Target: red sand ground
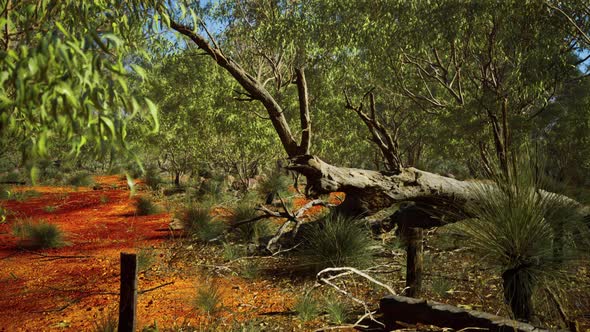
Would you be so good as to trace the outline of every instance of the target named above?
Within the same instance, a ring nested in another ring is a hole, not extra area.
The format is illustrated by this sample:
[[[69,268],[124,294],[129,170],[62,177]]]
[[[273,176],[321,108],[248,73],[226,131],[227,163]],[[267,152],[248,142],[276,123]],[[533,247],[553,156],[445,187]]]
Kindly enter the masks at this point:
[[[0,224],[0,331],[87,331],[92,329],[96,321],[117,310],[119,281],[119,256],[122,251],[135,251],[141,248],[155,248],[154,252],[164,254],[165,239],[169,238],[168,223],[172,217],[165,213],[149,216],[136,216],[126,183],[117,176],[103,176],[95,178],[103,187],[99,190],[84,188],[29,187],[15,189],[16,191],[35,190],[42,195],[22,201],[1,201],[2,205],[18,217],[30,217],[36,220],[41,219],[56,225],[65,232],[69,245],[61,248],[27,251],[19,247],[17,238],[11,234],[11,226],[15,217],[8,218],[7,222]],[[207,316],[196,311],[190,303],[201,278],[170,270],[160,273],[141,273],[139,277],[139,290],[145,290],[167,283],[173,283],[138,296],[138,328],[157,321],[159,327],[168,327],[188,321],[193,327],[206,324]],[[233,313],[233,319],[246,320],[251,319],[253,310],[257,313],[286,311],[292,303],[293,295],[273,287],[268,281],[246,281],[233,276],[214,279],[222,294],[223,306]],[[55,206],[55,211],[47,212],[46,206]]]

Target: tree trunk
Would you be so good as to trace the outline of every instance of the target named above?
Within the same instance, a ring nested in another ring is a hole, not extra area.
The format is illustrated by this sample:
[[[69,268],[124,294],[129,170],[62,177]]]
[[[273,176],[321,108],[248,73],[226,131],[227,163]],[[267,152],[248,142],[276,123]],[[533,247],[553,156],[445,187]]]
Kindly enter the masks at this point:
[[[175,172],[175,176],[174,183],[178,188],[180,185],[180,172]]]
[[[520,266],[515,268],[507,270],[502,274],[503,283],[504,299],[510,306],[512,312],[516,319],[529,322],[532,317],[533,313],[532,295],[533,289],[533,281],[527,272],[525,267]]]
[[[406,258],[406,288],[405,295],[411,297],[416,297],[420,295],[422,282],[423,258],[423,229],[419,228],[405,228],[403,231],[403,241],[406,246],[407,255]]]

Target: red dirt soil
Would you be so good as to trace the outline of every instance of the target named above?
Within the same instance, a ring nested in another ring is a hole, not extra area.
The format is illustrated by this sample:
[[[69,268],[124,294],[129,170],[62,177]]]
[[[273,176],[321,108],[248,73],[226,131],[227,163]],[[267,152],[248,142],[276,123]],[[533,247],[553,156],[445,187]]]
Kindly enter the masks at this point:
[[[36,187],[13,188],[14,191],[34,190],[40,193],[39,197],[30,198],[25,201],[0,201],[1,206],[14,214],[4,223],[0,224],[0,331],[85,331],[92,330],[96,322],[110,313],[116,313],[118,305],[119,271],[119,256],[121,251],[132,252],[142,248],[155,248],[154,252],[161,252],[170,234],[168,226],[171,216],[165,213],[141,217],[135,215],[134,200],[127,189],[127,183],[118,176],[100,176],[95,179],[101,188],[97,190],[90,188]],[[138,325],[140,329],[156,321],[160,327],[169,327],[189,322],[191,326],[202,326],[206,324],[207,316],[196,311],[190,303],[194,297],[195,289],[204,282],[194,274],[190,276],[170,270],[165,273],[139,273],[139,292],[168,283],[172,284],[138,295]],[[292,304],[293,295],[273,287],[268,281],[258,280],[245,281],[236,277],[221,277],[214,280],[220,289],[223,305],[235,320],[249,320],[255,307],[256,313],[286,311]],[[68,245],[57,249],[26,250],[19,246],[19,239],[12,234],[11,229],[14,219],[23,217],[46,221],[57,226],[65,232]]]

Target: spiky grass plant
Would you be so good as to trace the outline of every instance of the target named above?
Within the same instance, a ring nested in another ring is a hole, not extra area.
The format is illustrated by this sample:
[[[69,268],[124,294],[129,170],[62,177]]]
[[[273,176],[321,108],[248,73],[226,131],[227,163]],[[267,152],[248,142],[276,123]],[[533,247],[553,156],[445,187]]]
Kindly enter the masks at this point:
[[[452,285],[450,281],[446,279],[441,277],[437,277],[432,280],[432,291],[436,294],[441,297],[445,297],[448,296],[452,288]]]
[[[23,245],[27,247],[36,248],[55,248],[63,246],[66,244],[63,233],[56,225],[48,223],[42,220],[35,222],[29,219],[17,221],[13,226],[13,234],[21,239]]]
[[[4,199],[8,199],[11,198],[11,187],[6,185],[1,185],[0,183],[0,200]]]
[[[87,172],[83,171],[79,172],[77,172],[73,174],[67,178],[67,184],[72,186],[79,187],[88,186],[92,186],[94,183],[94,181],[91,174]]]
[[[325,302],[325,309],[329,319],[331,323],[335,324],[340,325],[346,322],[349,318],[349,313],[347,308],[345,304],[336,297],[328,297]]]
[[[264,219],[242,224],[236,227],[236,232],[243,241],[257,243],[260,238],[271,234],[271,225],[269,221]],[[253,201],[249,200],[241,200],[235,208],[230,219],[230,224],[234,224],[251,219],[257,216]]]
[[[136,210],[136,214],[140,216],[144,216],[156,214],[160,212],[160,210],[156,204],[148,197],[141,196],[143,197],[138,197],[135,203]]]
[[[187,208],[181,218],[185,229],[192,238],[196,240],[209,241],[220,236],[225,231],[225,226],[222,222],[214,220],[210,213],[209,209],[206,207],[194,205]]]
[[[155,262],[156,258],[154,254],[153,250],[147,249],[148,248],[143,248],[139,250],[138,250],[136,254],[137,260],[137,269],[141,272],[146,271],[151,268],[151,267]]]
[[[206,283],[206,284],[198,288],[193,304],[196,309],[201,310],[208,314],[211,314],[216,312],[220,309],[222,297],[218,286],[213,283]]]
[[[319,308],[318,301],[312,297],[310,293],[306,293],[298,298],[293,309],[297,312],[298,318],[304,322],[310,321],[319,315]]]
[[[577,253],[579,241],[574,240],[585,232],[577,213],[577,203],[563,196],[543,191],[543,173],[526,152],[512,162],[510,172],[496,171],[493,177],[494,183],[475,183],[472,190],[474,201],[467,205],[467,210],[474,218],[461,223],[459,228],[470,240],[471,247],[499,271],[503,280],[504,298],[509,305],[515,318],[529,321],[533,314],[532,298],[535,288],[552,279],[563,277],[566,266],[580,257]]]
[[[245,252],[244,248],[241,247],[237,245],[231,244],[233,243],[224,242],[222,246],[223,248],[222,257],[227,261],[232,261],[244,256]]]
[[[217,175],[204,181],[200,184],[199,188],[196,194],[196,198],[200,201],[207,202],[211,205],[217,204],[225,201],[228,199],[227,186],[226,182],[222,176]]]
[[[266,204],[272,204],[272,202],[280,196],[283,197],[287,195],[289,187],[292,183],[291,179],[287,176],[278,171],[275,171],[271,173],[259,183],[258,191],[264,199]]]
[[[146,169],[146,170],[143,176],[144,181],[147,186],[152,190],[157,190],[163,182],[163,180],[160,175],[159,171],[156,166],[151,166]]]
[[[118,326],[118,317],[113,311],[109,311],[109,313],[104,315],[94,322],[92,332],[117,332]]]
[[[317,271],[327,267],[347,266],[352,267],[367,267],[373,260],[373,255],[372,248],[374,244],[370,231],[366,224],[359,220],[344,216],[338,213],[331,213],[305,231],[303,235],[304,239],[304,244],[299,252],[304,264],[312,267]]]

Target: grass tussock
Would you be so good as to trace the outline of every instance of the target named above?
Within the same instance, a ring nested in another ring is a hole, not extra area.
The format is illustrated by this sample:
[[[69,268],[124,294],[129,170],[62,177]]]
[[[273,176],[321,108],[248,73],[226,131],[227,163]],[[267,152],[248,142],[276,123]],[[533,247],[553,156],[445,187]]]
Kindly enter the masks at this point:
[[[329,320],[332,324],[341,325],[345,323],[349,318],[349,313],[347,308],[344,302],[335,297],[328,297],[325,302],[324,306]]]
[[[159,171],[156,167],[152,166],[147,168],[143,176],[143,179],[146,185],[152,190],[158,190],[163,183],[164,181],[160,175]]]
[[[276,199],[280,197],[285,197],[288,193],[289,186],[292,184],[291,178],[284,174],[278,171],[276,171],[271,173],[261,181],[260,181],[258,189],[259,192],[264,199],[266,204],[270,204]]]
[[[196,295],[193,302],[194,309],[200,310],[208,314],[212,314],[216,312],[221,309],[222,299],[220,291],[217,285],[211,283],[207,283],[197,289]]]
[[[184,228],[193,239],[203,241],[210,241],[222,235],[226,227],[222,222],[216,220],[211,216],[208,208],[201,206],[193,205],[186,209],[181,219],[184,225]]]
[[[91,174],[87,172],[81,171],[82,172],[77,172],[68,177],[66,181],[67,184],[72,186],[79,187],[86,187],[94,185],[94,180]]]
[[[307,294],[300,296],[297,300],[294,307],[294,311],[296,311],[299,319],[304,322],[310,321],[315,318],[319,315],[319,305],[317,300],[311,296],[308,292]]]
[[[304,235],[304,243],[302,248],[299,252],[303,264],[311,266],[317,271],[329,267],[345,266],[362,268],[370,265],[373,260],[373,254],[372,250],[374,243],[369,229],[363,222],[357,219],[346,217],[336,213],[331,213],[305,231]]]
[[[19,220],[13,226],[13,234],[21,239],[21,244],[26,247],[39,249],[48,248],[57,248],[66,245],[63,232],[54,224],[50,224],[42,220],[35,222],[31,220]]]
[[[270,235],[272,231],[271,223],[266,219],[262,219],[255,221],[242,224],[236,227],[236,233],[242,241],[257,243],[260,238]],[[254,218],[258,215],[252,202],[247,200],[243,200],[235,208],[229,221],[231,225]]]
[[[140,216],[144,216],[156,214],[160,212],[159,208],[150,198],[141,196],[143,197],[138,197],[135,203],[136,210],[136,214]]]

